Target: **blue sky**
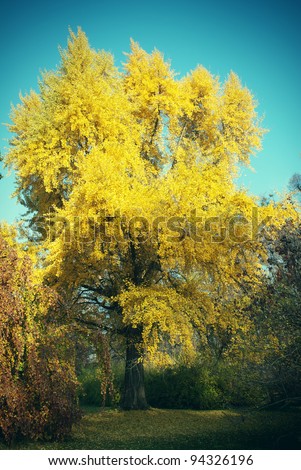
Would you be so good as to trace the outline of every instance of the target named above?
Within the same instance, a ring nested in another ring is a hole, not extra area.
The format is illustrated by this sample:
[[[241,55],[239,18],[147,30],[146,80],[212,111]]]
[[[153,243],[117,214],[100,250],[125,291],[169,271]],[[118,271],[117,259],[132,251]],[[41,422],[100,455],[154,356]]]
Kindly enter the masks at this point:
[[[66,46],[69,25],[74,31],[79,25],[86,33],[92,47],[112,52],[119,66],[125,59],[123,52],[128,52],[131,37],[149,52],[155,47],[164,53],[165,58],[171,60],[173,70],[183,75],[201,64],[224,81],[231,69],[235,71],[259,102],[258,113],[265,117],[263,125],[271,131],[264,137],[263,150],[252,161],[254,172],[245,169],[240,180],[254,195],[267,195],[272,192],[285,190],[289,179],[296,172],[301,172],[301,69],[300,50],[301,40],[300,15],[298,5],[295,1],[270,2],[220,1],[174,1],[154,0],[150,2],[136,1],[105,1],[87,0],[83,2],[69,1],[28,1],[2,0],[0,26],[1,69],[0,80],[0,123],[9,122],[10,105],[17,103],[20,90],[24,94],[37,87],[37,80],[41,70],[55,68],[59,61],[58,45]],[[9,197],[14,189],[14,176],[0,180],[0,218],[11,222],[24,211]],[[0,146],[2,154],[6,152],[9,134],[5,126],[0,125]]]

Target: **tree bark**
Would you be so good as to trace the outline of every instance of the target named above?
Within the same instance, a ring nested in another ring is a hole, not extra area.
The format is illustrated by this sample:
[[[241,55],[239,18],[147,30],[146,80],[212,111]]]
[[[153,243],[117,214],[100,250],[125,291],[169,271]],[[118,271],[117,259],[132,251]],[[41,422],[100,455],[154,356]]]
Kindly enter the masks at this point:
[[[123,396],[122,395],[121,406],[123,410],[144,410],[149,408],[146,398],[144,380],[144,370],[141,346],[141,332],[137,329],[131,329],[131,333],[127,336],[126,351],[126,357],[125,374]]]

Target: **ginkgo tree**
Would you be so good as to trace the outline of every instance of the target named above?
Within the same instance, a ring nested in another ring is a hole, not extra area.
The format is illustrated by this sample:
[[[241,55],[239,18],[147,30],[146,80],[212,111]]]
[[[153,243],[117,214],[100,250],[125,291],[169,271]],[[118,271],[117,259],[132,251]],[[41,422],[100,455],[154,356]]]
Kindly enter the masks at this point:
[[[147,408],[143,378],[143,363],[145,358],[161,363],[174,360],[174,356],[192,359],[208,323],[214,322],[221,307],[236,296],[243,307],[248,301],[247,289],[242,290],[241,286],[253,286],[259,282],[265,251],[257,235],[263,220],[275,219],[276,206],[258,207],[253,197],[234,185],[239,166],[249,164],[250,156],[260,148],[263,131],[256,113],[256,104],[251,93],[232,71],[224,85],[201,65],[180,80],[158,50],[149,54],[133,41],[123,70],[119,71],[114,65],[111,54],[91,49],[84,33],[79,29],[77,33],[71,32],[66,50],[61,50],[61,62],[56,70],[44,73],[39,83],[39,91],[21,97],[21,103],[12,110],[10,129],[13,135],[6,161],[15,169],[17,176],[17,193],[22,203],[27,207],[32,229],[41,235],[39,242],[43,251],[42,275],[50,283],[71,292],[83,304],[95,303],[97,310],[96,323],[104,333],[121,335],[126,345],[126,362],[125,383],[122,404],[125,409]],[[88,323],[89,310],[84,308]]]

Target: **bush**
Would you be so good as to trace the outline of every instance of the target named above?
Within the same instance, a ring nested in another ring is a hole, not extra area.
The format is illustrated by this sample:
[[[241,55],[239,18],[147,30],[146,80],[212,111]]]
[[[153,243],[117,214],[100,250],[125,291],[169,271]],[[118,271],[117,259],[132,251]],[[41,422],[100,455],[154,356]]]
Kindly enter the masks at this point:
[[[68,338],[68,328],[60,322],[56,294],[50,289],[33,282],[32,266],[30,261],[18,253],[16,247],[11,246],[0,234],[0,398],[0,432],[8,444],[20,438],[40,439],[38,438],[60,439],[70,432],[72,424],[79,416],[77,404],[77,383],[74,370],[72,347]]]
[[[218,408],[223,405],[223,400],[221,391],[208,371],[197,365],[188,367],[180,366],[163,370],[157,369],[148,371],[146,375],[146,391],[148,399],[150,405],[156,407],[179,409],[183,408],[202,409]]]
[[[219,362],[217,365],[214,373],[216,382],[223,396],[224,402],[227,407],[250,407],[263,405],[268,402],[268,395],[266,387],[260,380],[261,376],[261,370],[259,365],[250,363],[243,363],[238,360],[235,363],[224,360]]]
[[[188,367],[183,365],[172,368],[163,369],[151,369],[146,372],[146,391],[148,399],[150,405],[156,407],[179,409],[185,408],[198,409],[210,409],[249,406],[260,404],[264,401],[267,401],[267,393],[265,388],[259,384],[255,384],[254,374],[249,367],[245,368],[238,364],[230,364],[223,361],[215,362],[209,360],[202,362],[197,362],[193,365]]]
[[[180,409],[211,409],[255,406],[265,404],[269,402],[268,388],[261,384],[259,374],[260,370],[257,365],[243,364],[238,360],[234,362],[228,359],[212,360],[206,358],[190,366],[180,365],[163,369],[161,368],[145,367],[145,383],[147,400],[150,406],[159,408]],[[80,400],[81,404],[99,406],[103,405],[101,393],[101,371],[96,364],[92,364],[82,372],[79,378],[81,385]],[[114,386],[114,397],[107,396],[105,406],[117,406],[122,392],[124,369],[118,364],[113,364]]]
[[[106,391],[105,401],[103,395],[102,379],[106,379],[103,377],[104,371],[96,364],[92,364],[81,372],[79,376],[80,387],[79,394],[79,398],[81,405],[102,406],[118,406],[120,399],[120,380],[119,369],[117,374],[113,372],[113,380],[112,387],[110,387],[110,382]]]

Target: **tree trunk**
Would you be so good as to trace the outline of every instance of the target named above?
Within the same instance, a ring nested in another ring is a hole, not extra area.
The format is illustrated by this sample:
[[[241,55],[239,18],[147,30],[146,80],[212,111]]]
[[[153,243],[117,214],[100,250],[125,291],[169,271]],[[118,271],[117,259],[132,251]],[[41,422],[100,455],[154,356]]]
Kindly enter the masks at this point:
[[[138,329],[132,329],[131,334],[127,337],[126,352],[126,363],[125,370],[124,389],[121,403],[121,407],[125,410],[144,410],[149,408],[146,399],[144,381],[144,370],[142,354],[140,347],[141,343],[141,335]]]

